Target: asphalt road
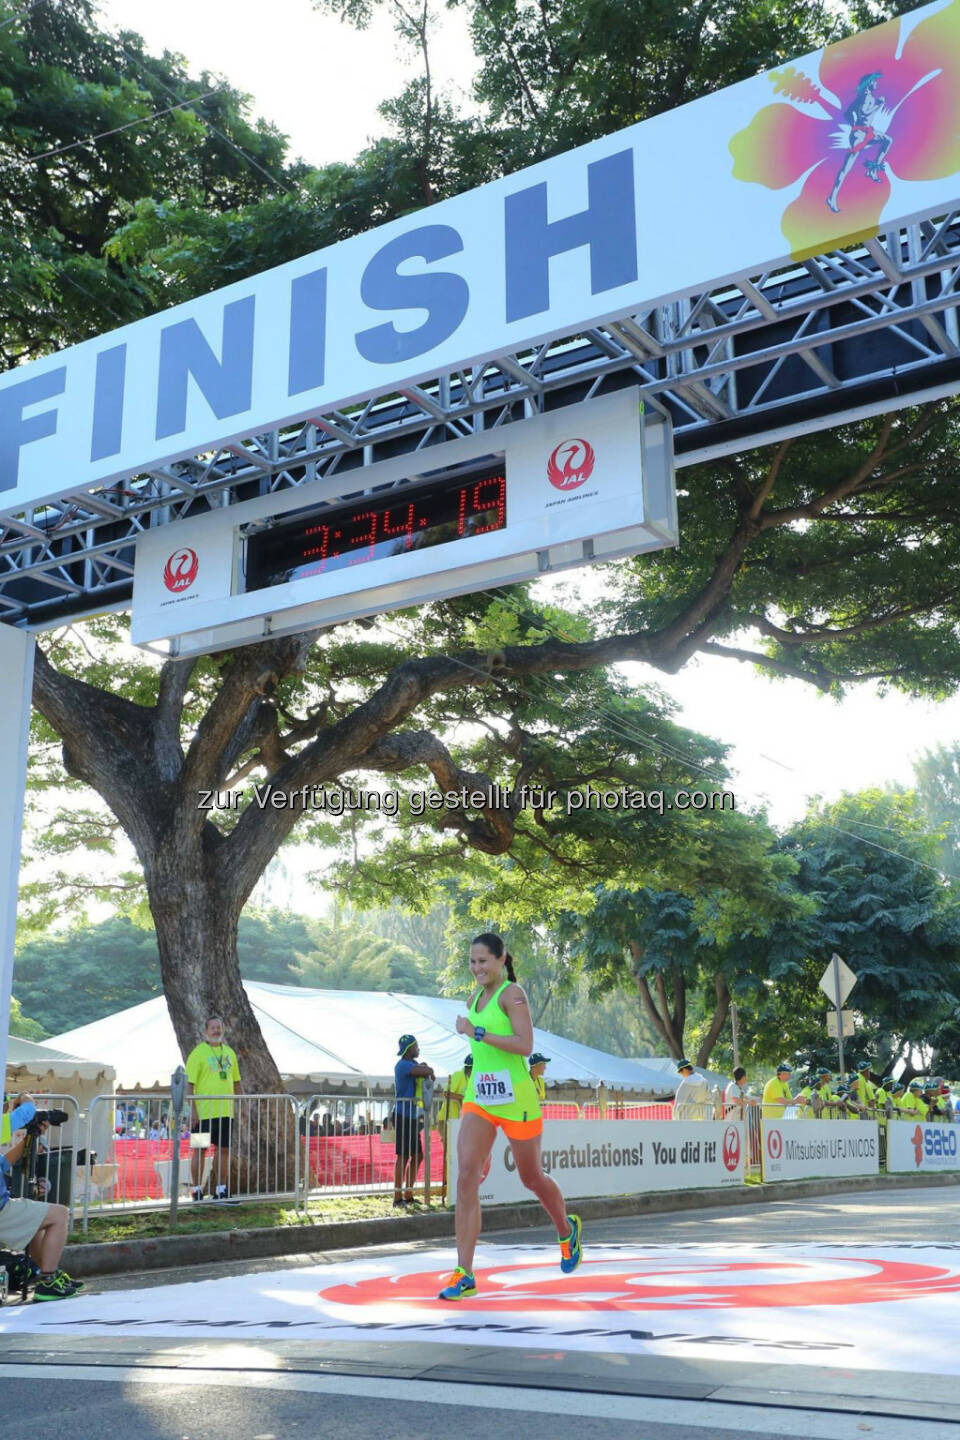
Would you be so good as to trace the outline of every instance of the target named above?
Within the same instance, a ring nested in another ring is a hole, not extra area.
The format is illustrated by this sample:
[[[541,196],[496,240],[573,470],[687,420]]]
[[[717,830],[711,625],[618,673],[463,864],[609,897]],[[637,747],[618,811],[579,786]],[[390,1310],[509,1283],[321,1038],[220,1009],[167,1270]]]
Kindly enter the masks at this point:
[[[431,1436],[485,1440],[516,1433],[529,1440],[731,1440],[734,1435],[835,1440],[960,1440],[960,1383],[955,1376],[900,1375],[895,1370],[898,1336],[878,1337],[878,1372],[785,1364],[742,1366],[629,1358],[603,1354],[494,1351],[480,1346],[327,1345],[135,1338],[118,1334],[108,1339],[0,1335],[0,1371],[4,1440],[33,1440],[39,1432],[82,1440],[281,1440],[330,1435],[340,1440]],[[586,1242],[660,1244],[812,1242],[956,1245],[960,1235],[960,1191],[950,1188],[859,1195],[593,1223]],[[115,1290],[161,1287],[194,1279],[293,1269],[322,1259],[339,1264],[347,1257],[338,1255],[219,1266],[198,1271],[129,1276],[89,1283],[88,1289]],[[489,1245],[530,1242],[526,1231],[485,1237]],[[422,1378],[426,1350],[431,1352],[430,1378]],[[395,1249],[427,1253],[427,1245]]]

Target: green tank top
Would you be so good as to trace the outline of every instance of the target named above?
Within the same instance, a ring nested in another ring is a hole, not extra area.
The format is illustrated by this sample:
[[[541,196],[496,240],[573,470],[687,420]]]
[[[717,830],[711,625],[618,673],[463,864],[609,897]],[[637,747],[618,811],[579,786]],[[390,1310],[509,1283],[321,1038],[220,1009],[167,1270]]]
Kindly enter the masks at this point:
[[[464,1099],[507,1119],[525,1121],[538,1119],[542,1113],[537,1094],[525,1057],[504,1051],[485,1042],[471,1039],[470,1043],[473,1060],[473,1067]],[[514,1034],[509,1018],[503,1011],[499,1003],[501,995],[511,982],[507,979],[499,988],[483,1008],[478,1010],[478,1003],[483,991],[478,992],[467,1012],[472,1024],[482,1026],[491,1034],[506,1036]],[[477,1099],[475,1092],[475,1080],[479,1074],[504,1074],[508,1074],[513,1086],[514,1099],[511,1103],[495,1104],[487,1097]]]

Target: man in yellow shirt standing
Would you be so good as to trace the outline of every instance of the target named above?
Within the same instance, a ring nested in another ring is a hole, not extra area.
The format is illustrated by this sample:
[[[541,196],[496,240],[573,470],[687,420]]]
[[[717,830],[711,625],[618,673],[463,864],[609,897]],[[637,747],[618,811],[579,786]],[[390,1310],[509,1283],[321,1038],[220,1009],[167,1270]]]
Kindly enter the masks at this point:
[[[217,1015],[207,1019],[204,1031],[205,1039],[191,1051],[186,1061],[187,1093],[192,1098],[198,1121],[191,1128],[194,1133],[210,1134],[210,1144],[216,1152],[211,1179],[214,1199],[225,1200],[229,1197],[231,1133],[234,1113],[234,1093],[241,1080],[236,1054],[225,1042],[225,1028],[223,1020]],[[196,1148],[191,1154],[192,1198],[197,1201],[204,1199],[202,1170],[204,1155],[202,1149]]]
[[[767,1082],[763,1090],[761,1114],[761,1119],[782,1119],[787,1108],[797,1104],[805,1104],[803,1097],[791,1095],[790,1078],[792,1074],[792,1066],[785,1061],[778,1064],[776,1076]]]

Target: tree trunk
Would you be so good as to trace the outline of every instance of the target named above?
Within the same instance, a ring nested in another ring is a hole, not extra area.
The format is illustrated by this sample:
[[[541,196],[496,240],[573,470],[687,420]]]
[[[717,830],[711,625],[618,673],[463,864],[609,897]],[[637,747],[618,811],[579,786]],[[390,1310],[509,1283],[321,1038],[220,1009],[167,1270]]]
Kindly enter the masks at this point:
[[[204,1020],[216,1014],[224,1020],[228,1044],[236,1051],[244,1092],[275,1095],[284,1089],[277,1066],[262,1043],[259,1026],[241,980],[237,957],[237,934],[239,913],[218,884],[194,869],[195,858],[181,854],[165,856],[163,863],[150,866],[146,882],[156,931],[163,986],[175,1032],[184,1059],[203,1038]]]
[[[698,1067],[706,1068],[710,1057],[728,1016],[731,1001],[731,997],[725,978],[718,974],[715,978],[715,987],[717,998],[717,1004],[707,1033],[699,1048],[696,1063]]]
[[[224,1021],[227,1044],[236,1051],[241,1078],[238,1093],[254,1096],[280,1096],[286,1088],[263,1038],[240,976],[237,954],[239,908],[204,855],[170,845],[161,847],[146,867],[147,887],[155,925],[164,992],[183,1059],[203,1038],[204,1021],[217,1014]],[[291,1191],[294,1183],[297,1128],[291,1101],[238,1100],[234,1103],[229,1178],[231,1195],[248,1195]],[[228,1180],[218,1174],[212,1180]]]
[[[664,1041],[671,1056],[676,1060],[683,1057],[683,1029],[676,1031],[675,1016],[671,1016],[666,999],[666,992],[662,974],[657,974],[655,981],[657,996],[655,1000],[647,978],[636,970],[635,976],[642,1009],[657,1033]],[[682,976],[677,973],[674,978],[675,1005],[679,1010],[678,997],[678,986],[683,1002],[682,1008],[685,1012],[685,998]],[[630,942],[630,949],[635,965],[639,965],[643,955],[641,947],[635,942]]]

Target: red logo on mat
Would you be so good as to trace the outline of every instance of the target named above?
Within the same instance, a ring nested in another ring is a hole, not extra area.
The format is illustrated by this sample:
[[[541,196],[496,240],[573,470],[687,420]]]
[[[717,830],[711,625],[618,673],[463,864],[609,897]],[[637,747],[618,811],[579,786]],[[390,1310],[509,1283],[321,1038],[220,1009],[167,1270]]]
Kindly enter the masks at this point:
[[[199,569],[199,561],[196,552],[189,548],[183,548],[173,553],[168,559],[163,571],[163,583],[168,590],[174,593],[179,593],[189,588],[195,580]]]
[[[576,438],[561,443],[552,452],[547,463],[547,477],[552,485],[559,490],[567,491],[577,488],[587,480],[593,472],[595,464],[595,452],[587,440]]]
[[[732,1173],[739,1167],[741,1152],[740,1130],[733,1126],[728,1126],[724,1134],[722,1146],[722,1158],[725,1168]]]
[[[740,1309],[783,1309],[893,1302],[949,1293],[960,1295],[960,1265],[936,1265],[839,1254],[789,1259],[774,1254],[735,1261],[706,1254],[701,1260],[687,1254],[586,1259],[571,1277],[558,1274],[553,1261],[476,1268],[478,1295],[460,1304],[460,1311],[568,1314],[583,1312],[718,1311]],[[440,1312],[436,1294],[449,1277],[449,1271],[430,1270],[407,1275],[374,1277],[353,1283],[336,1284],[318,1292],[324,1303],[351,1308],[384,1305]]]
[[[924,1151],[924,1135],[921,1126],[917,1125],[911,1138],[914,1147],[915,1161],[917,1167],[921,1167]]]
[[[766,1140],[767,1152],[771,1159],[776,1160],[781,1158],[783,1150],[783,1141],[782,1132],[778,1129],[771,1128],[767,1131]]]

